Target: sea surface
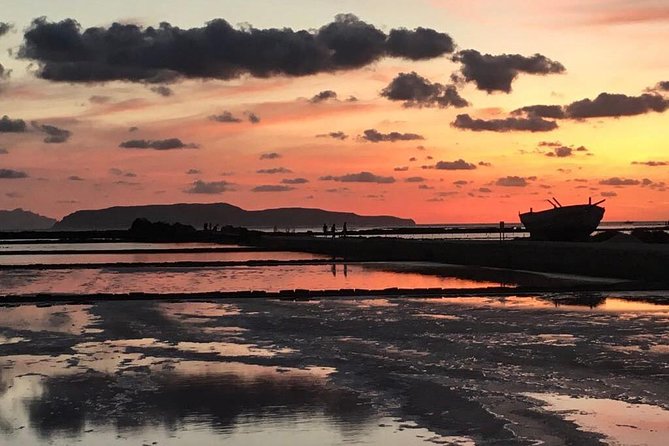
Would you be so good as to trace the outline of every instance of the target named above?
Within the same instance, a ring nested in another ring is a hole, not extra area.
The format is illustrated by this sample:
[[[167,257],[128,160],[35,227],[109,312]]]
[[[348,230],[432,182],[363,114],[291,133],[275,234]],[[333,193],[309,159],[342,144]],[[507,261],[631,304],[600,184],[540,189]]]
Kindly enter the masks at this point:
[[[69,244],[36,242],[8,248],[52,254],[0,254],[0,445],[102,445],[113,444],[170,445],[228,444],[235,445],[431,445],[533,445],[537,444],[620,445],[665,445],[669,430],[669,292],[557,292],[513,294],[518,286],[615,283],[611,280],[414,262],[350,262],[299,253],[247,251],[229,244],[225,252],[183,252],[192,249],[221,247],[189,244],[90,244],[75,251]],[[216,298],[185,300],[175,297],[199,292],[305,289],[316,290],[308,300]],[[345,291],[336,297],[319,296],[318,290],[396,288],[408,289],[405,296],[350,297]],[[170,294],[170,298],[147,300],[96,300],[96,293],[136,293]],[[440,288],[463,291],[462,295],[421,297],[410,293],[412,288]],[[3,304],[2,297],[52,293],[39,303]],[[488,287],[503,287],[507,295],[494,297],[475,294]],[[233,260],[237,266],[211,266]],[[176,261],[198,264],[170,266]]]

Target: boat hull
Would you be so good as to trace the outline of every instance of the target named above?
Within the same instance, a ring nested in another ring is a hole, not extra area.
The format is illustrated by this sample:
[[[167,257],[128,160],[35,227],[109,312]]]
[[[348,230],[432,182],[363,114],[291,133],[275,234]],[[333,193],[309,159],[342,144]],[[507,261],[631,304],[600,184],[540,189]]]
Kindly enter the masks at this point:
[[[566,206],[538,212],[531,212],[520,214],[520,219],[525,228],[529,231],[532,239],[539,240],[564,241],[573,241],[586,240],[598,226],[604,214],[604,208],[594,205],[587,204],[583,205]]]

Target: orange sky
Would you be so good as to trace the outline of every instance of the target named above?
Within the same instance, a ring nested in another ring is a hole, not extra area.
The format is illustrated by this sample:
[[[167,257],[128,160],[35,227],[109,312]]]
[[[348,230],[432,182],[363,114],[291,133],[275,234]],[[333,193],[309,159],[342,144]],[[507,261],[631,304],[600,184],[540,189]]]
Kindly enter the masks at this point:
[[[509,118],[512,110],[537,104],[566,105],[604,93],[641,97],[644,93],[669,100],[669,92],[652,88],[669,78],[665,44],[669,35],[669,8],[665,2],[609,0],[556,2],[427,0],[422,2],[393,2],[394,8],[382,7],[383,2],[236,2],[165,2],[165,8],[150,8],[146,2],[119,1],[112,5],[94,7],[88,2],[9,2],[1,20],[14,25],[0,40],[0,64],[12,72],[0,80],[0,114],[26,122],[26,132],[0,132],[0,169],[26,173],[23,178],[0,178],[0,209],[24,208],[59,219],[71,211],[119,205],[184,202],[228,202],[248,209],[299,206],[409,217],[420,223],[515,221],[518,211],[547,206],[546,199],[555,196],[564,204],[607,198],[605,220],[669,220],[669,203],[665,182],[669,182],[669,137],[667,112],[649,110],[633,115],[556,119],[557,128],[551,131],[472,131],[451,126],[459,114],[488,121]],[[158,85],[119,80],[102,83],[58,82],[38,78],[38,61],[14,57],[24,41],[24,31],[35,17],[46,16],[49,21],[75,18],[83,29],[93,26],[107,27],[114,21],[150,26],[165,21],[182,28],[201,27],[218,16],[232,24],[247,23],[258,28],[270,27],[315,30],[348,11],[387,34],[394,28],[427,27],[451,36],[459,50],[473,49],[490,55],[515,54],[530,57],[537,53],[564,66],[565,72],[541,75],[519,72],[509,91],[482,91],[474,81],[456,81],[457,93],[471,104],[465,107],[407,107],[380,94],[399,73],[415,72],[433,83],[449,84],[463,66],[448,54],[423,61],[387,56],[361,67],[296,77],[277,75],[259,79],[247,74],[232,80],[194,78],[165,84],[173,94],[164,97],[150,89]],[[131,140],[163,140],[175,137],[194,147],[171,150],[121,148],[118,144]],[[422,135],[420,140],[370,142],[360,138],[367,129]],[[44,124],[68,130],[72,135],[61,143],[45,143]],[[452,162],[459,160],[475,165],[473,170],[434,169],[439,161]],[[327,89],[336,92],[336,97],[315,103],[309,99]],[[241,122],[219,122],[209,118],[227,111]],[[377,182],[343,181],[369,171]],[[558,147],[571,148],[570,156],[546,156]],[[346,139],[317,136],[342,131]],[[258,116],[259,122],[249,123],[249,112]]]

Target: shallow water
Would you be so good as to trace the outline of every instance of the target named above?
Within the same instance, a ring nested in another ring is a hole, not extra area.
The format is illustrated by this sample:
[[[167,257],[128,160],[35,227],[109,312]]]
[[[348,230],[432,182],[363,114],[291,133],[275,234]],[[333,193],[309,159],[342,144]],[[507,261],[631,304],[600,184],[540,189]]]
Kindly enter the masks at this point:
[[[0,270],[0,288],[5,295],[48,293],[82,294],[143,292],[148,293],[183,293],[250,290],[276,291],[288,289],[307,289],[318,290],[363,288],[368,289],[381,289],[393,287],[410,288],[465,288],[497,286],[501,283],[482,280],[473,280],[438,274],[423,274],[396,268],[391,264],[371,264],[336,265],[284,265],[251,267],[197,268],[186,268],[166,267],[70,270],[40,270],[36,271],[14,270]]]
[[[155,243],[133,242],[98,242],[96,243],[52,243],[4,244],[0,243],[0,253],[3,251],[48,251],[77,250],[117,250],[121,251],[131,249],[159,249],[206,248],[216,248],[239,247],[239,245],[226,245],[214,243],[198,243],[194,242],[182,243]]]
[[[566,415],[566,419],[573,421],[584,430],[590,430],[603,434],[605,438],[604,442],[615,445],[638,446],[667,444],[667,439],[669,435],[669,411],[657,406],[645,404],[632,404],[605,398],[582,398],[556,394],[544,394],[528,393],[527,396],[537,399],[545,403],[544,409]]]
[[[428,303],[442,305],[450,305],[515,309],[558,309],[563,311],[600,312],[606,312],[636,314],[655,313],[659,316],[669,317],[669,293],[662,294],[656,293],[650,297],[629,292],[626,299],[624,294],[619,293],[619,297],[608,297],[606,293],[591,294],[581,297],[547,294],[528,297],[522,296],[484,297],[447,297],[416,299]]]
[[[668,319],[654,307],[609,311],[552,304],[552,295],[509,298],[506,304],[475,299],[319,298],[304,302],[265,299],[190,301],[115,301],[75,305],[25,305],[0,308],[0,444],[178,444],[384,444],[391,445],[446,444],[562,444],[597,445],[602,443],[664,445],[669,423],[669,397],[665,389],[669,355],[657,348],[669,344]]]
[[[54,264],[58,265],[77,264],[88,264],[93,265],[101,263],[151,263],[192,261],[198,262],[225,261],[272,260],[300,260],[323,259],[329,258],[323,255],[295,252],[209,252],[193,253],[125,253],[103,254],[75,254],[59,255],[56,250],[53,254],[41,254],[9,255],[3,256],[0,252],[0,265],[37,265]]]

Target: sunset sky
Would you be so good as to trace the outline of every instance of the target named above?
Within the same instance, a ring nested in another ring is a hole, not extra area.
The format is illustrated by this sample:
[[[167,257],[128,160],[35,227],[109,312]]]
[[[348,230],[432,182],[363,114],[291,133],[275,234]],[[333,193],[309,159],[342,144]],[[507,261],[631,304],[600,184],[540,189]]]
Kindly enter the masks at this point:
[[[563,205],[607,198],[605,220],[669,220],[669,58],[669,3],[665,0],[385,0],[328,1],[324,0],[58,1],[3,0],[0,18],[0,209],[22,208],[58,219],[75,210],[121,205],[188,202],[226,202],[248,209],[298,206],[414,218],[419,223],[517,221],[517,212],[551,206],[544,200],[555,196]]]

